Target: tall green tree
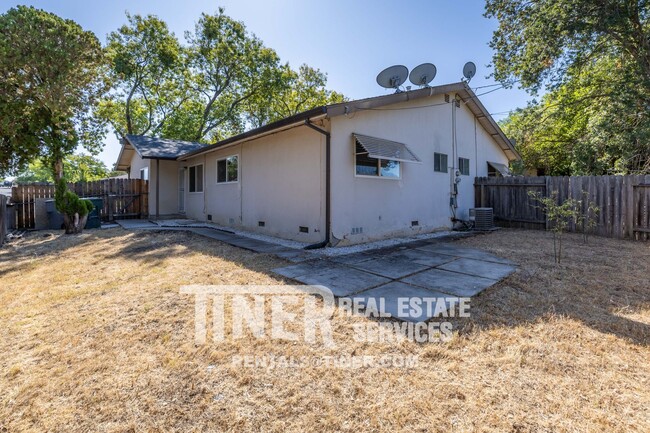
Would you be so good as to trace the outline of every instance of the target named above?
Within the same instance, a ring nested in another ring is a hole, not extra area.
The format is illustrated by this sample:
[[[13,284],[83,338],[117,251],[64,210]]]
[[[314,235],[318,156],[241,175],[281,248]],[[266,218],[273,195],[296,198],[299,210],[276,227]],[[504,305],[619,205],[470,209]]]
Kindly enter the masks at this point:
[[[487,0],[486,16],[500,21],[490,45],[494,50],[493,62],[495,78],[506,84],[518,80],[523,87],[534,93],[544,88],[549,92],[538,102],[534,101],[525,109],[515,113],[503,123],[508,135],[516,139],[529,167],[542,167],[552,174],[592,174],[650,172],[650,25],[648,21],[650,6],[647,1],[615,0],[592,1],[586,0],[543,0],[532,2],[521,0]]]
[[[93,33],[84,30],[74,22],[32,7],[18,6],[0,15],[0,174],[15,173],[35,159],[39,159],[51,169],[55,178],[63,178],[63,159],[80,145],[93,152],[101,147],[105,127],[94,117],[93,109],[101,96],[106,90],[101,71],[104,61],[102,47]]]
[[[217,139],[226,134],[220,134],[221,129],[228,131],[243,129],[242,116],[242,109],[248,101],[260,95],[274,94],[282,83],[282,70],[279,57],[275,51],[263,45],[262,41],[247,31],[243,23],[234,20],[224,13],[221,7],[215,15],[202,14],[195,27],[194,32],[187,32],[186,37],[190,47],[190,66],[195,78],[195,89],[202,99],[201,111],[198,113],[195,139]]]
[[[170,32],[166,23],[155,16],[131,15],[127,13],[128,24],[109,34],[106,51],[110,66],[110,75],[113,85],[113,93],[101,103],[101,115],[110,122],[118,135],[129,134],[158,135],[173,114],[182,109],[184,104],[190,97],[186,83],[185,66],[185,53],[174,34]]]
[[[345,101],[345,97],[340,93],[327,89],[327,75],[318,69],[302,64],[296,72],[287,65],[283,67],[281,81],[277,86],[275,92],[259,94],[248,102],[246,110],[252,126],[258,127],[267,123],[287,117],[318,106],[332,104]]]
[[[84,182],[98,180],[108,178],[112,173],[101,160],[91,155],[83,153],[76,153],[65,157],[64,162],[65,171],[64,178],[67,182]],[[54,183],[53,172],[38,159],[28,165],[27,169],[22,172],[16,177],[15,181],[19,183],[44,182]]]

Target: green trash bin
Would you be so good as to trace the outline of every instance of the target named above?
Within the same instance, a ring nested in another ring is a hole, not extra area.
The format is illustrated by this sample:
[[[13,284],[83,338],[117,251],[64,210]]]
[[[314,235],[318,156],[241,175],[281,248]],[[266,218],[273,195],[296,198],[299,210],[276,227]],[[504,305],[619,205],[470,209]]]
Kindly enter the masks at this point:
[[[85,227],[86,229],[99,228],[101,227],[101,218],[100,213],[103,208],[103,199],[95,197],[90,197],[85,199],[92,201],[94,207],[92,211],[89,213]]]

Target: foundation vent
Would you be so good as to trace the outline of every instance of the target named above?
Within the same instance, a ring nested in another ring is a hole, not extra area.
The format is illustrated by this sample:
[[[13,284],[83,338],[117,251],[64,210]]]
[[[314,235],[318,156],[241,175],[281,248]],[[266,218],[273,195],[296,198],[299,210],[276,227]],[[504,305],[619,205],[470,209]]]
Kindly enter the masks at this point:
[[[309,228],[305,226],[300,226],[299,229],[300,233],[309,233]]]
[[[263,221],[258,221],[258,226],[261,227],[265,227],[265,222]]]
[[[207,215],[207,220],[210,221],[212,221],[212,215],[210,214]]]
[[[355,235],[364,233],[363,232],[363,227],[353,227],[351,233],[351,234]]]
[[[412,222],[411,220],[411,225],[412,227],[416,227],[419,226],[419,221],[417,220],[413,220]]]

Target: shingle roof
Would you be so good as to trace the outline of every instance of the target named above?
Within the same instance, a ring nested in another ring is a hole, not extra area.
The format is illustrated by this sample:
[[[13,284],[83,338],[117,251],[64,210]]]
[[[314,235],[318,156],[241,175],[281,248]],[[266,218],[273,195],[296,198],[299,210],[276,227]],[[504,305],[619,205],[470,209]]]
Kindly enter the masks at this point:
[[[132,135],[128,134],[123,137],[136,149],[136,151],[142,158],[165,159],[175,159],[179,156],[201,148],[207,146],[207,144],[195,142],[191,142],[176,140],[138,135]]]

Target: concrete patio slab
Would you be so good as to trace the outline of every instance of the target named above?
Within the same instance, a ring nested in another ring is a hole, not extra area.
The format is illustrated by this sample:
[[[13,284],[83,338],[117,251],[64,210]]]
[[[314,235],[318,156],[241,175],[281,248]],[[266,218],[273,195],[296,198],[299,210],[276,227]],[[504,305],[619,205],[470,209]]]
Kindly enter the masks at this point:
[[[341,265],[331,267],[318,273],[311,273],[292,278],[307,285],[322,285],[329,288],[336,297],[346,296],[385,284],[391,281],[390,279],[351,268]]]
[[[498,280],[485,278],[434,268],[429,270],[413,275],[402,280],[403,282],[414,285],[460,297],[470,297],[475,295],[499,281]]]
[[[319,273],[329,269],[341,268],[342,265],[325,260],[311,260],[284,267],[273,269],[272,272],[285,277],[294,279],[310,274]]]
[[[409,307],[410,298],[417,298],[421,299],[434,298],[445,298],[450,295],[439,292],[433,291],[399,282],[392,282],[376,288],[364,291],[354,296],[354,299],[364,305],[368,305],[368,302],[379,307],[381,300],[383,300],[383,311],[389,313],[395,318],[406,321],[415,322],[420,322],[428,320],[434,316],[435,302],[431,312],[425,306],[419,315],[415,315]],[[449,309],[449,303],[446,302],[447,310]],[[406,304],[406,309],[402,306]]]
[[[407,258],[389,257],[385,256],[367,260],[357,263],[350,264],[349,266],[389,278],[394,279],[398,279],[424,270],[428,268],[428,266],[417,263]]]
[[[515,271],[515,267],[511,265],[465,258],[461,258],[437,267],[439,269],[447,270],[480,277],[487,278],[495,280],[499,280],[509,275]]]
[[[505,264],[513,264],[510,260],[496,256],[484,251],[472,248],[446,243],[432,243],[429,245],[419,247],[416,249],[430,252],[458,257],[467,258]]]
[[[429,267],[434,267],[456,260],[456,257],[424,251],[417,249],[405,248],[391,253],[382,257],[389,259],[402,260],[406,260]]]

